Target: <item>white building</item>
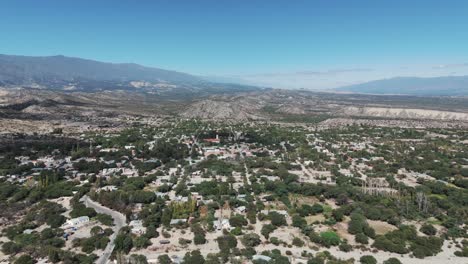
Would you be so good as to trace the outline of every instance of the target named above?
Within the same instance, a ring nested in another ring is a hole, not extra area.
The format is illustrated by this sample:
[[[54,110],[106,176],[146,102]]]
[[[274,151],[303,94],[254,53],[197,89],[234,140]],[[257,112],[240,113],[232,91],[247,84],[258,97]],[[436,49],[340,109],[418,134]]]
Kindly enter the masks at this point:
[[[66,229],[68,228],[79,227],[89,222],[90,220],[88,216],[82,216],[80,217],[79,217],[67,220],[62,226],[62,228]]]
[[[131,231],[134,235],[135,234],[141,235],[146,233],[146,229],[147,228],[143,227],[143,222],[140,220],[134,220],[130,221],[129,226],[131,227]]]
[[[225,229],[230,230],[231,228],[230,224],[228,219],[221,219],[213,221],[213,225],[216,230],[220,230]]]

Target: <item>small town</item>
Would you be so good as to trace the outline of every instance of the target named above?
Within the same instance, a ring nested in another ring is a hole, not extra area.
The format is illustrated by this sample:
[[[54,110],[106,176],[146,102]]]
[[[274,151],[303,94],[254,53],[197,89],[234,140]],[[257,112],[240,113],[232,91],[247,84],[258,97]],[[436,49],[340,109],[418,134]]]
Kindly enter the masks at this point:
[[[388,1],[362,0],[345,1],[307,0],[173,0],[169,1],[99,0],[1,0],[0,9],[0,264],[468,264],[468,0],[396,0]]]
[[[360,125],[323,129],[312,126],[287,127],[265,123],[232,124],[194,120],[174,119],[158,126],[140,124],[118,131],[41,135],[8,139],[12,142],[1,147],[0,179],[2,215],[0,220],[1,242],[0,262],[9,263],[11,258],[27,254],[42,263],[182,263],[355,263],[440,263],[445,258],[454,263],[465,263],[468,250],[467,230],[468,134],[465,130],[373,127]]]

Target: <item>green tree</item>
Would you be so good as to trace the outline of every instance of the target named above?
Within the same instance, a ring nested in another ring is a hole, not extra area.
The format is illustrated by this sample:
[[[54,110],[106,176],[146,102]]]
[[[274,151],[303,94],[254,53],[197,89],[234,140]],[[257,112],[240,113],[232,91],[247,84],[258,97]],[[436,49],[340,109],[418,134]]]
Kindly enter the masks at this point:
[[[98,226],[95,226],[91,228],[90,233],[93,236],[95,236],[99,234],[103,233],[103,231],[104,231],[102,227]]]
[[[191,252],[187,252],[184,257],[183,262],[185,264],[203,264],[205,263],[205,259],[204,258],[201,254],[199,250],[195,250]]]
[[[225,254],[227,253],[228,254],[233,248],[237,247],[237,240],[235,236],[231,235],[225,235],[218,237],[216,240],[220,249],[221,252]]]
[[[244,216],[240,215],[236,214],[238,215],[231,216],[231,218],[229,220],[230,225],[234,227],[239,227],[246,226],[248,224],[247,220]]]
[[[196,245],[205,244],[206,242],[205,234],[203,233],[195,233],[194,236],[194,244]]]
[[[135,238],[133,243],[134,245],[137,249],[146,248],[151,245],[151,243],[149,239],[145,236],[140,236],[136,238]]]
[[[276,212],[270,212],[268,216],[270,220],[272,225],[279,227],[280,226],[287,225],[286,219],[285,216]]]
[[[377,260],[373,256],[369,255],[365,255],[360,258],[360,262],[363,264],[377,264]]]
[[[384,261],[383,264],[402,264],[402,262],[398,259],[393,257],[391,258],[390,258]]]
[[[304,218],[299,215],[294,215],[292,218],[292,224],[294,227],[303,228],[306,226],[307,226],[307,222]]]
[[[29,255],[24,255],[20,256],[14,263],[17,264],[33,264],[37,262]]]
[[[425,224],[421,226],[420,231],[425,234],[428,235],[432,236],[436,234],[437,232],[437,230],[433,225],[429,224]]]
[[[328,247],[332,246],[336,246],[340,244],[341,240],[340,238],[335,232],[331,231],[321,232],[320,235],[321,241],[324,246]]]
[[[246,247],[254,247],[258,246],[261,242],[261,241],[260,237],[257,234],[251,233],[244,235],[241,240],[242,244]]]
[[[115,250],[124,252],[128,254],[133,247],[133,242],[132,237],[128,234],[124,233],[120,233],[116,236],[115,241]]]
[[[2,252],[8,255],[12,255],[17,253],[21,251],[21,246],[13,242],[9,241],[2,244]]]
[[[167,254],[162,255],[158,256],[158,263],[163,264],[171,264],[173,263],[170,258]]]
[[[261,234],[267,239],[268,239],[270,234],[276,229],[276,227],[270,224],[266,224],[268,225],[263,225],[262,229],[261,230]]]

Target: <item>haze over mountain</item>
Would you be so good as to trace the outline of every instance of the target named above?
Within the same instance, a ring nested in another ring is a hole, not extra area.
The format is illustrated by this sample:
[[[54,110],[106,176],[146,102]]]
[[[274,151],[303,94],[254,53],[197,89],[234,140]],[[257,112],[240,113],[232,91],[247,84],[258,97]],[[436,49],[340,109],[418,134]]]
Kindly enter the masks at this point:
[[[435,96],[468,96],[468,76],[447,76],[445,77],[433,77],[429,78],[409,77],[398,77],[373,81],[354,85],[347,86],[336,89],[337,91],[341,91],[357,93],[378,94],[395,94]]]
[[[258,87],[246,85],[211,82],[196,76],[184,73],[157,68],[147,67],[132,63],[108,63],[85,59],[62,56],[50,56],[40,57],[30,56],[0,55],[0,87],[11,88],[15,87],[72,91],[110,91],[115,90],[138,91],[168,96],[172,98],[180,97],[203,96],[212,93],[226,93],[258,90]]]
[[[63,85],[68,84],[73,84],[80,81],[107,81],[124,82],[139,81],[155,83],[169,83],[178,84],[197,83],[202,81],[200,78],[184,73],[156,68],[147,67],[132,63],[108,63],[85,59],[61,56],[54,56],[40,57],[26,56],[0,55],[0,84],[7,85],[35,85],[44,86],[48,88],[59,88]]]
[[[62,56],[47,56],[43,57],[6,55],[0,55],[0,87],[19,87],[74,91],[92,91],[121,90],[140,91],[181,96],[195,94],[201,95],[220,92],[233,92],[258,90],[258,87],[248,85],[248,81],[233,78],[211,77],[200,77],[185,73],[157,68],[147,67],[132,63],[109,63],[92,60]],[[427,78],[413,77],[398,77],[367,82],[338,88],[332,91],[374,94],[398,94],[428,96],[468,96],[468,76],[448,76]]]

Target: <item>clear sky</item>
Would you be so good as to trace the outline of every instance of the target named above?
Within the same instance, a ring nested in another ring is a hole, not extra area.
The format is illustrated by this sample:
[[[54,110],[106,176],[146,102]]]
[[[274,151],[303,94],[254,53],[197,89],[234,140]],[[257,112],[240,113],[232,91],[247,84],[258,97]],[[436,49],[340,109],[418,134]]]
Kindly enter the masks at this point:
[[[389,1],[370,0],[366,1],[358,0],[243,0],[188,0],[184,1],[174,0],[161,1],[87,0],[1,0],[0,5],[0,53],[24,55],[55,55],[59,54],[111,62],[133,62],[145,65],[181,71],[198,75],[227,77],[277,87],[322,89],[376,79],[397,76],[423,76],[468,75],[468,1],[396,0]]]

